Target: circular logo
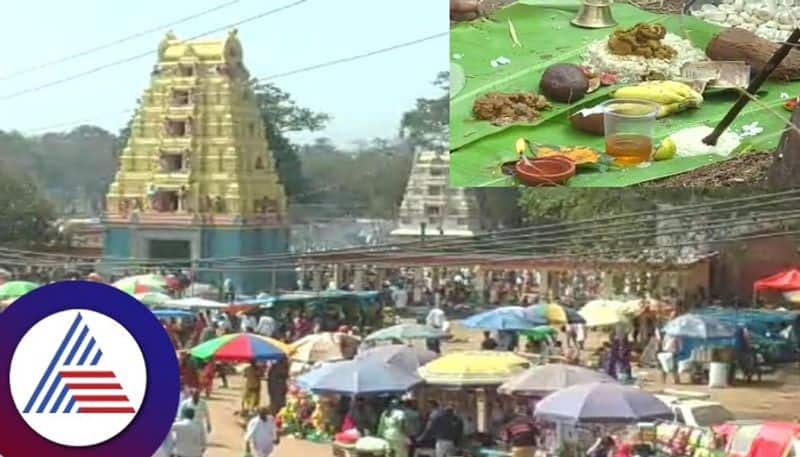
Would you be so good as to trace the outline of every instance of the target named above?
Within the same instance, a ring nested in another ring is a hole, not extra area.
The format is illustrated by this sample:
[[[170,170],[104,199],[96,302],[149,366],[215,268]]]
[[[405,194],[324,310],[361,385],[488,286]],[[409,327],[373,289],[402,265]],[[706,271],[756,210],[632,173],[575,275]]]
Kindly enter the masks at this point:
[[[125,328],[114,320],[94,311],[83,309],[56,313],[35,324],[20,341],[13,355],[10,373],[10,387],[16,408],[23,418],[40,436],[56,443],[68,446],[90,446],[104,442],[116,436],[132,422],[144,399],[147,380],[144,358],[135,340]]]
[[[152,456],[167,437],[178,407],[179,379],[177,359],[169,338],[152,312],[131,296],[113,287],[99,283],[79,281],[64,281],[39,288],[20,298],[0,315],[0,409],[4,430],[0,437],[0,457],[23,457],[45,455],[52,457],[105,457],[112,455]]]

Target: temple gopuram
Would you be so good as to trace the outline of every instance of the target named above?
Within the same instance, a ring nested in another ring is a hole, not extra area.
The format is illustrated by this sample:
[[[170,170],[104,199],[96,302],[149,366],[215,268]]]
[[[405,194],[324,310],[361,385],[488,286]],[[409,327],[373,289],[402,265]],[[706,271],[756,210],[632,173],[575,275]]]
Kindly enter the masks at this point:
[[[218,283],[225,277],[232,278],[241,294],[274,288],[277,277],[283,277],[268,270],[243,272],[229,264],[211,263],[206,259],[257,256],[288,252],[289,244],[286,197],[267,144],[264,127],[249,74],[243,63],[243,51],[235,29],[224,40],[182,41],[169,32],[158,47],[158,61],[152,71],[150,84],[141,97],[130,128],[130,138],[120,157],[119,169],[107,195],[104,249],[105,264],[110,267],[125,259],[149,259],[178,260],[195,268],[201,280]]]

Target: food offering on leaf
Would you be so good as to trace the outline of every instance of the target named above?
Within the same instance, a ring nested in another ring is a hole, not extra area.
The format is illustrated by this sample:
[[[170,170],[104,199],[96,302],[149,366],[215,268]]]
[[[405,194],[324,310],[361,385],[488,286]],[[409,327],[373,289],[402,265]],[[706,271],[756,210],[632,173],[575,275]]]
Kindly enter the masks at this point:
[[[617,30],[613,32],[608,41],[608,48],[612,54],[620,56],[627,56],[632,55],[647,58],[654,58],[668,60],[672,59],[677,55],[677,51],[672,47],[661,42],[666,36],[667,32],[665,27],[659,24],[640,23],[629,29],[621,30]]]
[[[570,118],[571,125],[576,129],[591,134],[600,136],[604,135],[604,115],[603,108],[599,106],[583,109],[571,115]]]
[[[569,158],[578,165],[591,165],[600,163],[602,157],[600,152],[592,148],[581,146],[560,147],[548,146],[542,145],[544,146],[537,146],[535,150],[536,157],[542,157],[563,156]]]
[[[613,164],[613,159],[608,155],[594,148],[583,146],[560,146],[537,144],[533,144],[525,138],[518,138],[515,144],[516,153],[520,155],[519,162],[528,162],[535,161],[539,159],[555,159],[566,160],[572,163],[580,170],[585,170],[606,171]],[[532,159],[525,156],[526,151],[531,153]]]
[[[540,89],[542,93],[552,100],[564,103],[571,103],[581,99],[590,91],[590,79],[582,67],[572,64],[562,63],[550,66],[544,72],[540,81]]]
[[[518,138],[515,143],[515,149],[520,158],[515,161],[500,165],[504,172],[508,171],[520,182],[530,186],[544,186],[563,185],[576,174],[577,166],[573,160],[563,155],[555,155],[547,157],[537,157],[529,158],[525,154],[531,150],[530,142],[524,138]]]
[[[599,73],[586,66],[578,66],[587,78],[589,82],[589,87],[587,93],[593,93],[601,87],[610,86],[617,83],[617,78],[615,74],[606,72]]]
[[[661,118],[693,108],[697,108],[701,106],[704,100],[702,94],[696,91],[686,84],[675,81],[649,81],[642,83],[620,88],[612,93],[612,97],[618,99],[638,99],[651,101],[659,104],[660,109],[657,117]]]
[[[473,114],[476,119],[490,122],[495,125],[505,125],[518,122],[533,122],[541,118],[541,111],[549,110],[553,107],[545,97],[532,92],[509,93],[491,92],[476,99],[473,106]]]
[[[637,82],[645,80],[662,79],[674,80],[680,77],[680,70],[685,64],[709,60],[703,51],[696,48],[690,41],[668,32],[663,25],[657,24],[640,23],[629,29],[618,29],[611,33],[607,39],[602,39],[589,44],[582,56],[582,64],[599,74],[607,73],[612,74],[621,82]]]

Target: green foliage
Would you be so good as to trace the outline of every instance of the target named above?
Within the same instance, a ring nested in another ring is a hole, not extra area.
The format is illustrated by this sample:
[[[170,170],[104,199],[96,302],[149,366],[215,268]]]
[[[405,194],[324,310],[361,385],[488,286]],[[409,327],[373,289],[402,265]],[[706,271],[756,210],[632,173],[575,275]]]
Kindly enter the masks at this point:
[[[300,195],[307,190],[307,181],[302,174],[302,169],[298,154],[298,147],[287,138],[286,133],[291,132],[308,131],[312,132],[322,130],[329,119],[329,115],[315,112],[309,109],[298,106],[291,96],[273,84],[266,83],[260,84],[255,82],[254,89],[258,105],[265,128],[268,144],[276,164],[276,168],[289,198]]]
[[[413,159],[412,155],[406,146],[392,143],[388,140],[377,138],[369,142],[358,142],[355,151],[345,151],[338,149],[328,138],[319,138],[313,144],[303,146],[299,152],[303,165],[303,175],[313,180],[310,184],[311,192],[305,196],[307,201],[319,204],[337,206],[347,213],[379,218],[392,218],[396,209],[401,203]]]
[[[447,143],[449,128],[449,72],[440,72],[433,84],[443,91],[443,96],[433,99],[419,98],[414,109],[405,113],[402,118],[401,122],[400,137],[406,140],[412,148],[419,147],[429,149],[443,146]]]
[[[98,127],[83,125],[65,133],[50,133],[34,137],[26,137],[17,132],[5,133],[0,131],[0,159],[10,168],[21,174],[27,175],[41,184],[41,188],[58,207],[66,209],[77,203],[97,212],[101,209],[104,195],[116,169],[116,161],[112,153],[116,139],[114,135]]]
[[[4,161],[0,160],[0,246],[32,247],[51,241],[54,235],[52,228],[53,213],[51,205],[42,196],[39,190],[32,180],[21,174],[15,173],[5,166]]]

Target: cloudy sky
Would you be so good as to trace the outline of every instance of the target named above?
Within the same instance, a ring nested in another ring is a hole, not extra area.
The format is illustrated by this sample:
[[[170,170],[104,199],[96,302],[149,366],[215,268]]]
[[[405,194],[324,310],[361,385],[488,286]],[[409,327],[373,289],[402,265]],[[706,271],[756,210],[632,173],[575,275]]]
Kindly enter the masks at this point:
[[[140,0],[133,2],[90,0],[59,1],[51,0],[0,3],[0,17],[4,18],[0,34],[4,55],[0,62],[0,129],[37,133],[52,130],[67,130],[81,123],[91,123],[115,132],[124,125],[142,90],[147,87],[158,44],[166,30],[159,27],[222,6],[217,10],[172,27],[180,39],[196,36],[297,1],[293,0]],[[332,60],[365,53],[448,31],[447,0],[309,0],[299,5],[238,26],[245,53],[245,62],[252,75],[264,78]],[[302,141],[317,136],[328,136],[341,146],[361,138],[395,136],[401,114],[412,107],[416,98],[438,94],[432,83],[437,72],[447,69],[448,40],[446,36],[399,50],[349,63],[271,80],[305,106],[331,114],[334,118],[325,132],[297,138]],[[136,34],[142,35],[61,63],[51,63]],[[41,89],[35,89],[106,65],[110,67]],[[223,38],[226,32],[220,31],[212,34]],[[122,59],[131,61],[111,66]]]

